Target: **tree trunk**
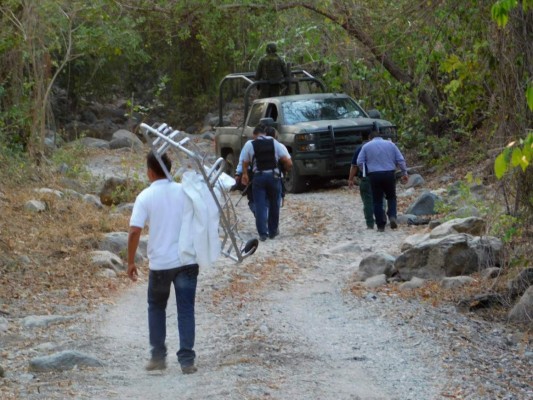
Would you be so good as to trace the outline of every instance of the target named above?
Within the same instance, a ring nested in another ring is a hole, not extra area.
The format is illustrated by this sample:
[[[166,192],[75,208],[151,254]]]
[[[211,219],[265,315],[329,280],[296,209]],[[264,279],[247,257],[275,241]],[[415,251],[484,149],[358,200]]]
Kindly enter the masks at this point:
[[[347,32],[349,36],[353,37],[365,46],[372,53],[375,58],[396,80],[407,85],[408,89],[412,91],[418,88],[418,99],[425,107],[427,111],[427,117],[432,129],[433,134],[439,135],[449,123],[440,117],[438,110],[438,106],[430,93],[425,89],[420,89],[411,76],[396,65],[386,52],[382,52],[369,35],[352,19],[345,13],[334,14],[330,12],[319,9],[316,5],[303,2],[295,2],[282,5],[278,5],[276,9],[278,11],[300,7],[305,8],[327,18],[339,26]]]

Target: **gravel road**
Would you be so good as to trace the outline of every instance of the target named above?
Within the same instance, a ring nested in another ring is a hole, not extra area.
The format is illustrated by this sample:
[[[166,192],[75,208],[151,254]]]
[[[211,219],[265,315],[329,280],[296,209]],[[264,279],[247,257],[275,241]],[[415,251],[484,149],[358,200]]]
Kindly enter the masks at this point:
[[[397,255],[403,239],[421,228],[401,226],[398,230],[380,233],[366,229],[359,197],[345,186],[339,185],[298,195],[288,195],[281,217],[280,236],[262,243],[256,253],[239,265],[223,257],[210,269],[200,273],[197,300],[197,374],[182,375],[173,352],[177,351],[176,315],[174,299],[169,304],[167,342],[169,349],[169,368],[162,372],[147,373],[143,367],[149,356],[146,308],[146,275],[132,285],[115,306],[103,308],[88,328],[92,352],[105,360],[106,366],[78,384],[76,389],[87,394],[80,398],[103,399],[268,399],[286,400],[307,399],[333,400],[354,399],[522,399],[531,398],[531,353],[509,328],[457,313],[453,307],[435,308],[414,300],[406,300],[386,288],[373,290],[360,289],[352,294],[353,274],[362,258],[378,250]],[[240,201],[237,208],[241,216],[240,234],[245,238],[255,236],[254,222],[245,201]]]

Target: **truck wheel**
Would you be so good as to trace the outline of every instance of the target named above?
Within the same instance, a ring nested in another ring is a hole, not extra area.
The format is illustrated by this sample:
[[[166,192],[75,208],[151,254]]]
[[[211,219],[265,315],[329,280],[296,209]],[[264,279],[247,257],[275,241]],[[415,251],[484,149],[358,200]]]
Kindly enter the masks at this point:
[[[224,157],[225,163],[225,173],[233,177],[235,173],[235,162],[234,155],[233,153],[229,153]]]
[[[307,186],[307,182],[299,173],[297,166],[294,163],[291,169],[288,173],[285,173],[284,181],[284,185],[287,192],[292,193],[301,193],[305,191]]]

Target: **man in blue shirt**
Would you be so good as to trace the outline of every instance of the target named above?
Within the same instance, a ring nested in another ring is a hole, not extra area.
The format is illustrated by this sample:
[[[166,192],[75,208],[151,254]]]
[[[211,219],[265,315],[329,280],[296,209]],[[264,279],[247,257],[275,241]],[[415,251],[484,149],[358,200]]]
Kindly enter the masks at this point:
[[[406,183],[408,178],[407,168],[405,160],[402,154],[396,145],[389,140],[385,140],[379,136],[379,131],[375,130],[370,135],[371,140],[362,147],[357,159],[357,166],[361,171],[366,165],[366,174],[369,178],[372,191],[372,195],[374,215],[378,231],[383,232],[386,224],[386,218],[383,209],[383,195],[387,200],[387,214],[389,218],[391,229],[397,229],[397,211],[395,171],[398,166],[401,170],[402,174],[402,183]]]

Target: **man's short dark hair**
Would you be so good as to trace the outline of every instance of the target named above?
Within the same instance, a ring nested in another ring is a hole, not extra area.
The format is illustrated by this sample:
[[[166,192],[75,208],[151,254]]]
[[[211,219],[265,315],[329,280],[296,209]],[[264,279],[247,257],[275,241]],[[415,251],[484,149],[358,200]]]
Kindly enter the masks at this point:
[[[277,136],[277,132],[275,128],[272,126],[268,125],[265,127],[265,131],[266,135],[271,137],[276,138]]]
[[[266,125],[262,124],[258,124],[254,129],[253,134],[256,135],[262,134],[266,134]]]
[[[152,170],[157,176],[161,178],[166,177],[166,175],[162,167],[154,153],[150,151],[147,156],[147,168]],[[168,172],[170,172],[172,165],[171,161],[167,154],[162,154],[161,159],[166,168]]]

